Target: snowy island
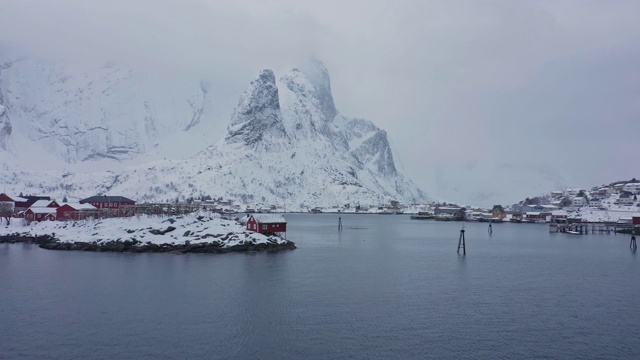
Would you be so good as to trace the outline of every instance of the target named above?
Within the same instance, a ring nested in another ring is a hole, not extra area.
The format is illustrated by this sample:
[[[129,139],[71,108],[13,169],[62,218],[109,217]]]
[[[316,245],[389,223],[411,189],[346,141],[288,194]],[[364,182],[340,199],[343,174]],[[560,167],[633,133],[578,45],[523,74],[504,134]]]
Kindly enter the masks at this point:
[[[111,252],[154,252],[177,253],[227,253],[232,252],[292,250],[296,248],[294,243],[275,235],[267,235],[246,230],[245,226],[238,221],[225,219],[216,214],[188,214],[171,217],[145,216],[74,221],[50,221],[36,222],[12,221],[11,224],[0,228],[0,243],[30,242],[39,244],[41,248],[56,250],[69,250]]]

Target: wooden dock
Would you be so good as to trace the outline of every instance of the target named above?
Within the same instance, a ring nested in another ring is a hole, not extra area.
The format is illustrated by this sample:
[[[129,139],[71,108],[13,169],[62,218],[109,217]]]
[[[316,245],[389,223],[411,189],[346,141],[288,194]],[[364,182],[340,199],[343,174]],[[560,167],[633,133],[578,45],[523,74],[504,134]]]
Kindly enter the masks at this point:
[[[593,234],[613,234],[622,233],[629,234],[636,233],[640,234],[640,227],[635,227],[630,224],[604,223],[563,223],[559,224],[550,224],[550,232],[554,232],[585,235],[590,233]]]

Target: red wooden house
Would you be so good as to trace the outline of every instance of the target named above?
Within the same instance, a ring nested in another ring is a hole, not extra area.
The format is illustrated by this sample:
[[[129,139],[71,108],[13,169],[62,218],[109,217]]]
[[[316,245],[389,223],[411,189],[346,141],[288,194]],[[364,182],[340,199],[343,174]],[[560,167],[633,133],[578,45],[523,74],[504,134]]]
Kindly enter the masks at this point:
[[[287,223],[285,219],[282,215],[266,214],[253,214],[249,216],[247,221],[246,228],[247,230],[266,234],[278,233],[282,233],[286,232],[286,225]]]
[[[546,218],[550,215],[549,213],[539,212],[528,212],[526,213],[525,214],[524,221],[529,222],[538,223],[542,223],[546,222]]]
[[[137,203],[135,201],[122,196],[109,196],[103,195],[101,196],[93,196],[79,201],[80,204],[90,204],[99,209],[109,210],[110,216],[126,216],[125,207],[129,206],[133,206]]]
[[[50,221],[55,221],[57,216],[57,208],[53,207],[31,207],[24,212],[24,218],[29,221],[38,221],[38,222],[47,220]]]
[[[0,201],[23,202],[28,200],[27,199],[23,197],[9,195],[5,193],[1,193],[0,196]]]
[[[550,222],[555,223],[567,223],[568,221],[568,214],[564,211],[561,210],[557,211],[552,211],[551,214],[551,218]]]
[[[96,207],[90,204],[69,203],[65,203],[56,209],[56,216],[57,220],[82,220],[94,216],[97,211]]]
[[[80,204],[90,204],[99,209],[105,208],[112,209],[117,209],[122,208],[125,206],[130,206],[135,205],[135,201],[122,196],[108,196],[105,195],[101,196],[93,196],[79,201]]]
[[[12,202],[15,204],[14,209],[14,213],[17,213],[19,211],[24,211],[29,206],[24,206],[28,201],[29,200],[23,197],[9,195],[5,193],[1,193],[0,196],[0,201],[7,202]]]

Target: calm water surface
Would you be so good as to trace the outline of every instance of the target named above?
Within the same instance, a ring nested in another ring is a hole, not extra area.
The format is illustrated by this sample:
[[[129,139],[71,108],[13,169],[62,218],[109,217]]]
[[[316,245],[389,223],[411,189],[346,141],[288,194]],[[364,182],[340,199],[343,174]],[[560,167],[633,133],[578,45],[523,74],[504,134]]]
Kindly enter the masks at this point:
[[[289,235],[299,249],[275,254],[182,255],[61,252],[40,249],[35,246],[0,244],[0,358],[93,359],[201,359],[640,359],[640,264],[637,254],[630,252],[628,236],[549,234],[545,225],[497,224],[489,236],[486,223],[466,224],[467,257],[455,254],[461,223],[410,220],[406,215],[341,215],[345,230],[337,232],[338,215],[320,214],[316,215],[287,215]]]

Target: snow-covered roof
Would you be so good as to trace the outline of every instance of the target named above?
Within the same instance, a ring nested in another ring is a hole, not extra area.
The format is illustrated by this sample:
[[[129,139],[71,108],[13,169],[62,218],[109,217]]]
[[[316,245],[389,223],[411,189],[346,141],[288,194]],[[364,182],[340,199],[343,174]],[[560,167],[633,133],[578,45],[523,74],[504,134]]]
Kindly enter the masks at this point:
[[[57,209],[56,208],[38,207],[34,208],[32,207],[27,210],[27,211],[31,211],[35,214],[55,214],[57,213]]]
[[[37,200],[36,202],[32,204],[30,208],[45,207],[49,206],[53,201],[54,200]]]
[[[542,213],[538,212],[526,212],[526,215],[539,215]]]
[[[551,212],[552,216],[567,216],[568,214],[567,212],[562,210],[557,210],[559,211],[553,211]]]
[[[86,203],[87,204],[74,203],[68,202],[70,203],[64,203],[60,206],[68,205],[77,210],[90,210],[97,209],[96,207],[90,204]]]
[[[286,223],[284,216],[277,214],[253,214],[255,215],[251,215],[257,222],[261,224],[280,223]]]
[[[28,199],[18,196],[13,196],[8,194],[4,194],[8,197],[13,201],[16,202],[27,202],[28,200]]]

